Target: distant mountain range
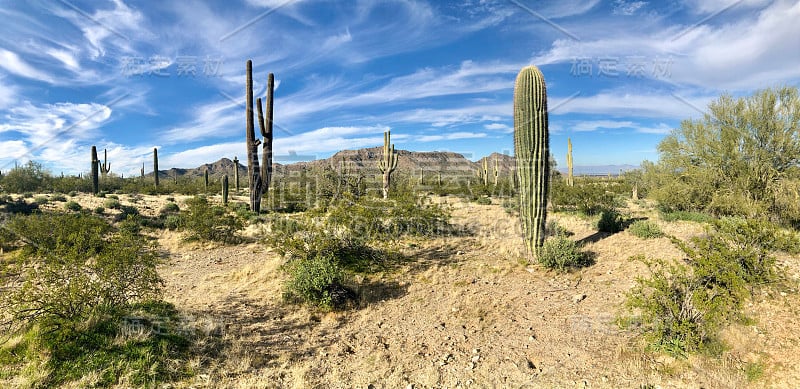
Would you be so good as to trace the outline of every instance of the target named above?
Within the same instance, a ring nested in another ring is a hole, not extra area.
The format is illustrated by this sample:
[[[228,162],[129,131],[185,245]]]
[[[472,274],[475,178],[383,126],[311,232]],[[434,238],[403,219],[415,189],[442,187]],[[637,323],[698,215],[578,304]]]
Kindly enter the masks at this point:
[[[511,173],[515,164],[513,156],[495,153],[473,162],[459,153],[439,151],[421,152],[397,150],[399,157],[397,170],[409,174],[419,175],[422,170],[426,175],[440,173],[444,176],[465,175],[475,175],[483,165],[483,161],[487,160],[488,170],[492,175],[496,159],[500,175]],[[366,175],[379,174],[378,164],[382,153],[382,146],[355,150],[341,150],[329,158],[310,161],[291,162],[291,156],[280,158],[280,161],[290,162],[286,164],[275,160],[274,171],[277,176],[299,171],[329,167],[338,170],[343,164],[349,172],[360,172]],[[164,178],[179,177],[202,177],[208,168],[210,178],[218,179],[227,174],[232,177],[234,169],[234,162],[226,157],[215,162],[204,164],[193,169],[177,168],[159,171],[159,176]],[[632,165],[602,165],[598,166],[574,166],[574,175],[617,175],[621,172],[639,168]],[[239,173],[242,178],[246,177],[247,171],[246,159],[239,161]],[[557,166],[558,170],[565,174],[567,166]]]

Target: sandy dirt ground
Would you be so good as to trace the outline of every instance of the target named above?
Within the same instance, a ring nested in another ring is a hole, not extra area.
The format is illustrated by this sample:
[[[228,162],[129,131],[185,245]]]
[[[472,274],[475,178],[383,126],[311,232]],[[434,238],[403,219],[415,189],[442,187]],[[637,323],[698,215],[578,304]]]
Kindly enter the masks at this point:
[[[191,362],[200,374],[177,387],[398,388],[529,388],[550,387],[607,388],[690,387],[694,388],[797,387],[800,383],[800,332],[800,296],[797,292],[800,267],[797,257],[782,256],[778,259],[788,278],[784,285],[756,295],[745,311],[755,320],[753,326],[734,325],[722,333],[729,346],[718,359],[699,355],[680,360],[644,350],[644,342],[635,330],[624,330],[615,324],[628,290],[634,286],[636,277],[648,275],[644,265],[628,258],[640,254],[668,259],[680,257],[680,252],[665,238],[642,240],[625,231],[614,235],[598,233],[591,220],[561,213],[549,216],[585,243],[585,250],[593,254],[596,264],[565,275],[527,264],[518,221],[496,204],[482,205],[446,198],[452,210],[454,224],[473,232],[469,235],[428,240],[405,240],[396,247],[409,259],[393,271],[356,279],[361,307],[341,312],[326,312],[282,303],[282,258],[260,242],[228,246],[182,242],[177,232],[165,231],[157,237],[167,259],[160,271],[166,282],[165,298],[178,308],[189,323],[206,334],[208,353]],[[650,206],[631,203],[627,211],[633,216],[656,220],[665,232],[684,239],[704,232],[701,225],[690,222],[661,222]],[[143,196],[134,200],[144,213],[159,210],[166,197]],[[763,376],[748,382],[746,366],[763,366]],[[86,206],[102,205],[102,199],[80,198]],[[126,206],[131,200],[124,194],[119,200]],[[250,227],[249,234],[258,236],[258,227]]]

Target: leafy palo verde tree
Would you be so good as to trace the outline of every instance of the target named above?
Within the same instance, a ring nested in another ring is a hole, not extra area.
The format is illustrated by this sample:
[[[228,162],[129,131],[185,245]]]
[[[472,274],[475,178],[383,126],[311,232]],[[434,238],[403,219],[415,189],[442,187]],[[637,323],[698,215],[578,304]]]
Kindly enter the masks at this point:
[[[716,214],[752,216],[770,214],[777,218],[800,220],[800,210],[795,209],[794,214],[787,214],[786,203],[796,203],[797,185],[800,174],[800,99],[796,86],[760,90],[751,96],[736,98],[726,94],[709,104],[708,113],[698,120],[686,120],[659,144],[660,159],[658,164],[645,164],[645,173],[652,195],[667,209],[708,211]],[[786,197],[791,197],[794,201],[786,202]]]
[[[521,70],[517,77],[514,92],[514,140],[517,177],[518,175],[520,202],[520,212],[526,245],[529,251],[538,257],[540,250],[544,243],[545,235],[547,197],[549,181],[549,143],[547,101],[545,81],[541,72],[536,66],[529,66]]]

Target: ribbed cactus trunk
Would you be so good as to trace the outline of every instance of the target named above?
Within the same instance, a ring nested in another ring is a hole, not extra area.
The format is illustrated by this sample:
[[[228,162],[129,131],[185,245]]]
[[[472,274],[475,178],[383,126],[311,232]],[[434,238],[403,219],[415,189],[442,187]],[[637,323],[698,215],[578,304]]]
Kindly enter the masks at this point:
[[[153,154],[154,174],[154,184],[156,188],[159,186],[159,176],[158,171],[159,173],[158,166],[158,159],[157,148],[154,148]]]
[[[379,169],[383,174],[383,184],[382,188],[383,194],[383,198],[387,200],[389,192],[391,173],[397,168],[398,155],[390,139],[390,131],[386,131],[384,134],[384,142],[382,158],[378,165]]]
[[[273,131],[274,93],[274,74],[269,72],[266,94],[266,117],[263,113],[260,98],[257,103],[258,109],[260,131],[263,138],[262,149],[261,178],[262,176],[262,193],[265,197],[268,193],[273,171]]]
[[[482,167],[482,174],[483,182],[484,186],[488,186],[488,157],[484,157]]]
[[[566,159],[568,171],[567,183],[570,187],[574,186],[573,169],[572,145],[570,137],[568,138],[568,150]]]
[[[545,239],[546,212],[549,183],[549,137],[546,87],[544,78],[540,70],[533,65],[521,70],[517,77],[514,92],[514,140],[517,176],[519,182],[520,214],[526,245],[530,253],[537,257]]]
[[[99,167],[99,161],[97,155],[97,151],[95,146],[92,146],[91,151],[91,175],[93,195],[97,195],[99,192],[99,171],[98,173]]]
[[[103,180],[105,180],[107,176],[110,171],[110,163],[107,162],[107,151],[108,150],[104,149],[104,158],[103,162],[99,167]],[[99,165],[99,160],[98,163]]]
[[[237,156],[235,156],[233,160],[234,166],[234,181],[235,189],[238,193],[239,187],[240,189],[239,172],[239,161]]]
[[[498,160],[496,157],[494,160],[494,185],[495,187],[498,185],[499,175],[499,167]]]
[[[258,155],[258,146],[260,142],[255,135],[255,126],[253,108],[253,91],[252,68],[252,61],[248,60],[246,64],[246,141],[248,160],[248,170],[250,197],[250,210],[256,213],[260,212],[262,193],[262,181]]]
[[[228,180],[228,176],[226,173],[222,178],[222,195],[223,205],[227,207],[228,201],[228,193],[229,195],[228,188],[229,183]]]

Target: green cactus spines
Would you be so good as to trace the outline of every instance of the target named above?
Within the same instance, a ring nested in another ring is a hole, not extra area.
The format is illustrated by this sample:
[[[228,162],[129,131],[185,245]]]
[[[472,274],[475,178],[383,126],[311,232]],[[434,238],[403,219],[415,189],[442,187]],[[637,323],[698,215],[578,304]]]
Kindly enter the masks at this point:
[[[157,148],[154,148],[153,154],[154,174],[154,184],[156,188],[159,186],[159,180],[158,159]]]
[[[528,66],[520,71],[516,79],[514,93],[514,140],[517,176],[519,182],[520,214],[526,245],[530,253],[538,257],[539,250],[544,244],[545,234],[547,199],[549,184],[549,137],[546,86],[543,74],[536,66]]]
[[[573,169],[572,145],[570,137],[568,138],[568,150],[566,160],[568,171],[567,183],[570,187],[574,186]]]
[[[95,146],[92,146],[91,151],[91,175],[93,195],[97,195],[99,192],[99,177],[98,179],[99,161],[97,155],[97,151]]]
[[[222,178],[222,195],[223,205],[227,207],[228,201],[228,196],[229,192],[228,191],[229,187],[228,176],[226,173]]]
[[[378,164],[379,169],[383,175],[383,197],[384,199],[388,198],[390,183],[390,177],[392,172],[396,169],[398,160],[398,155],[394,148],[394,144],[391,144],[390,137],[390,131],[384,131],[384,141],[383,152],[381,160]]]

